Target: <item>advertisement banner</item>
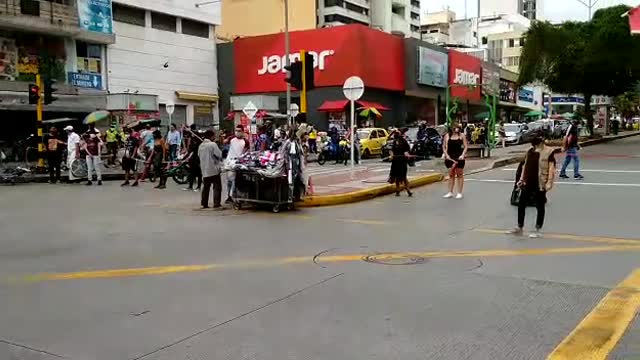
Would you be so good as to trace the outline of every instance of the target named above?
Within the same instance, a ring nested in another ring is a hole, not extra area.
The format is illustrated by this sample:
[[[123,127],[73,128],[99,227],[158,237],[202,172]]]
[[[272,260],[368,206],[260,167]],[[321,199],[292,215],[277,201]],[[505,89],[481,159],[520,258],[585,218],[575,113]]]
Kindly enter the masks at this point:
[[[517,93],[516,84],[513,82],[504,79],[500,79],[500,101],[514,103],[518,102],[516,97]]]
[[[0,80],[9,80],[11,81],[16,80],[18,73],[17,69],[18,55],[18,49],[16,43],[14,39],[0,38]]]
[[[484,94],[491,95],[499,95],[500,75],[499,67],[493,64],[482,62],[482,90]]]
[[[518,100],[523,102],[530,103],[534,103],[534,91],[528,89],[522,88],[518,90]]]
[[[87,88],[93,89],[102,90],[102,76],[94,74],[84,73],[68,72],[68,80],[69,84],[76,87]]]
[[[345,25],[345,26],[290,32],[291,53],[290,61],[299,59],[299,50],[306,50],[314,56],[314,80],[316,87],[341,86],[349,76],[358,76],[362,78],[366,87],[398,91],[403,91],[405,85],[404,44],[402,38],[360,25]],[[242,38],[234,41],[235,85],[238,94],[286,91],[285,73],[284,33]]]
[[[78,0],[78,14],[80,27],[85,30],[107,34],[113,34],[112,5],[111,0]]]
[[[446,53],[440,52],[426,47],[418,46],[418,78],[417,83],[430,86],[446,88],[448,77],[448,57]]]
[[[481,100],[482,68],[480,59],[479,58],[452,50],[449,53],[449,75],[450,93],[452,97],[457,97],[470,100]]]

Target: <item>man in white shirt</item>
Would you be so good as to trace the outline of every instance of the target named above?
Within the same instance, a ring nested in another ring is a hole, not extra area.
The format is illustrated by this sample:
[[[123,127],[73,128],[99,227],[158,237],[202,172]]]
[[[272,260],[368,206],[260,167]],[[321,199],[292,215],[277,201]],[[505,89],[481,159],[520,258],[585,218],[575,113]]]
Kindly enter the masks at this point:
[[[249,147],[248,143],[244,136],[244,129],[241,124],[236,127],[235,135],[229,142],[229,150],[226,161],[227,161],[227,164],[240,158]],[[233,192],[235,187],[235,171],[227,171],[227,188],[228,196],[225,202],[229,203],[233,202],[232,197]]]
[[[64,128],[68,135],[67,144],[67,163],[69,171],[69,182],[75,181],[79,178],[74,177],[72,171],[72,165],[74,161],[80,157],[80,148],[79,144],[80,142],[80,138],[78,134],[74,132],[74,128],[70,125]]]

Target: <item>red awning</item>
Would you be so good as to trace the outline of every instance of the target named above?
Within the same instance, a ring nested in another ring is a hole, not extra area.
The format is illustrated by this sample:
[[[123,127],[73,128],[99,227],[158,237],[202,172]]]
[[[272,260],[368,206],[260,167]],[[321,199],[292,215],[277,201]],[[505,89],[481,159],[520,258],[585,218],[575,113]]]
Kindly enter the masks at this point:
[[[344,111],[349,101],[347,100],[336,100],[334,101],[326,101],[317,109],[318,111],[333,112],[337,112]]]
[[[383,111],[390,110],[390,109],[381,104],[374,102],[373,102],[358,100],[359,101],[355,101],[363,108],[374,108],[380,111]]]

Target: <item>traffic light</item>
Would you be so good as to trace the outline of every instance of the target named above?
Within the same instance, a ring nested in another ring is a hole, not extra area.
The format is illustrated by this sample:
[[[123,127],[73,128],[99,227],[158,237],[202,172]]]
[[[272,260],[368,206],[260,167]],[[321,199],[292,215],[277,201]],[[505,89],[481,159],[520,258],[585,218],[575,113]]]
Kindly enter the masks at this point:
[[[287,66],[284,67],[289,73],[288,77],[284,80],[287,82],[293,87],[301,91],[303,87],[302,78],[302,62],[296,60],[296,61]]]
[[[37,104],[40,97],[40,88],[35,84],[29,84],[28,94],[29,98],[29,104]]]
[[[57,97],[52,96],[58,89],[54,86],[57,80],[49,78],[45,78],[44,81],[44,104],[47,105],[57,100]]]
[[[305,71],[305,90],[309,91],[315,88],[314,79],[314,57],[309,52],[305,52],[304,60],[303,63]]]

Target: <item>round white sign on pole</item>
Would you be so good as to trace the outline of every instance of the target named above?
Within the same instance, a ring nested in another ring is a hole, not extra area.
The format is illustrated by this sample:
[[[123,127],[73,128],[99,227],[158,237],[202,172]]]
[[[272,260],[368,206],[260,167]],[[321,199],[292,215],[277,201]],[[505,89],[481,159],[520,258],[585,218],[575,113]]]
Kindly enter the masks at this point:
[[[299,106],[296,104],[294,103],[290,105],[290,113],[291,117],[295,118],[299,113]]]
[[[346,98],[351,101],[355,101],[361,98],[364,93],[364,82],[360,77],[356,76],[350,76],[344,83],[343,88],[343,92]]]
[[[172,115],[174,112],[175,108],[175,104],[172,102],[167,102],[165,105],[165,109],[167,113],[167,114]]]

